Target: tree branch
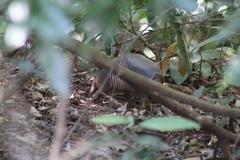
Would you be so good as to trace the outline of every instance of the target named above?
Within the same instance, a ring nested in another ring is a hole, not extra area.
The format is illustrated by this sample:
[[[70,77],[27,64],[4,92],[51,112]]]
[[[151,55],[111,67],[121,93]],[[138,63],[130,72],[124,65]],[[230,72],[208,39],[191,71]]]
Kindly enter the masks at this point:
[[[113,73],[118,74],[123,79],[127,81],[134,86],[145,92],[145,93],[152,94],[161,98],[162,97],[166,97],[174,99],[182,103],[191,105],[196,108],[200,109],[204,111],[213,113],[219,115],[225,116],[233,118],[240,118],[240,110],[228,107],[223,107],[223,106],[211,103],[198,98],[175,90],[163,85],[162,84],[155,81],[153,81],[147,78],[129,70],[118,65],[113,65],[115,66],[113,69]],[[113,64],[108,57],[100,53],[95,49],[88,46],[75,40],[71,40],[73,41],[67,45],[63,44],[65,48],[72,52],[76,54],[78,54],[82,57],[102,67],[104,67],[108,69],[112,69]]]

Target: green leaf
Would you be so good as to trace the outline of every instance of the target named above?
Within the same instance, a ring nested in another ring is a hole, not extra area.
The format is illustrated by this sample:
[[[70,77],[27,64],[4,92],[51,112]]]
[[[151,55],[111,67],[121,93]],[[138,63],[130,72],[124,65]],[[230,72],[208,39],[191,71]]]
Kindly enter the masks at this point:
[[[168,117],[162,117],[154,118],[147,120],[146,120],[141,123],[140,122],[140,127],[153,130],[162,131],[172,132],[179,131],[194,129],[199,129],[200,127],[197,123],[187,119],[179,117],[174,116],[170,116]]]
[[[97,124],[101,124],[109,126],[122,124],[126,124],[133,123],[134,119],[132,116],[127,116],[111,115],[99,115],[101,116],[97,116],[91,119],[92,122]]]
[[[201,54],[203,59],[206,60],[218,59],[221,58],[222,54],[223,56],[223,52],[219,50],[213,49],[208,49],[201,52]]]
[[[138,22],[143,19],[147,19],[147,16],[146,9],[140,9],[136,11],[136,12],[134,16],[136,17],[134,17],[137,22],[138,20]]]
[[[179,52],[176,53],[178,53],[179,61],[179,71],[180,75],[184,76],[185,74],[190,75],[191,68],[189,58],[189,53],[187,49],[186,44],[184,39],[183,34],[181,27],[181,25],[178,21],[177,23],[177,19],[175,15],[177,14],[176,11],[171,11],[167,17],[167,20],[171,27],[174,31],[176,34],[177,41],[176,41]]]
[[[179,69],[178,61],[176,60],[172,60],[174,61],[170,61],[170,74],[172,78],[175,82],[177,84],[181,84],[187,79],[188,75],[186,74],[183,76],[180,75],[179,71],[178,67]]]
[[[220,33],[210,37],[207,39],[199,43],[197,43],[199,44],[195,46],[192,51],[193,53],[196,52],[202,47],[210,43],[219,42],[223,40],[227,35],[227,33],[221,33],[223,32]]]

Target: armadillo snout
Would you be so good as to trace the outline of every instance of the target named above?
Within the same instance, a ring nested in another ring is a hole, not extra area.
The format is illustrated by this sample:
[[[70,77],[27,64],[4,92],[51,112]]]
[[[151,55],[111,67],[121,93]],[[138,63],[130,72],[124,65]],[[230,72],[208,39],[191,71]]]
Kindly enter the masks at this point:
[[[107,78],[108,71],[105,69],[100,69],[96,74],[92,83],[90,91],[90,95],[93,95],[99,88],[103,87],[102,90],[103,92],[107,92],[110,88],[109,85],[109,81],[105,78]],[[105,83],[104,85],[104,81],[106,81]],[[105,86],[102,86],[103,85]]]
[[[96,80],[94,79],[92,82],[92,83],[89,94],[91,96],[96,92],[98,88],[97,88],[96,84]]]

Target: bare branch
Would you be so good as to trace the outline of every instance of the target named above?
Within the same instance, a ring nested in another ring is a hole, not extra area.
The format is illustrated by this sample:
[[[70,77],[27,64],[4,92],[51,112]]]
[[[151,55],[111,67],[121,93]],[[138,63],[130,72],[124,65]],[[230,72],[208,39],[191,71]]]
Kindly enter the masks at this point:
[[[57,116],[56,127],[54,139],[52,143],[51,149],[50,151],[49,160],[60,160],[61,158],[60,154],[61,152],[61,148],[63,144],[64,137],[66,132],[66,109],[68,104],[68,100],[66,98],[62,98],[60,102],[58,103],[57,107],[58,111]]]

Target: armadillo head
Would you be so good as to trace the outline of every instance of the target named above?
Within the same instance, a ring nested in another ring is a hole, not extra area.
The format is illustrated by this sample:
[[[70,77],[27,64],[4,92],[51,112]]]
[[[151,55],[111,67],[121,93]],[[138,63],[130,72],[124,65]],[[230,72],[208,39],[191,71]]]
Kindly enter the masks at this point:
[[[109,72],[105,69],[100,69],[96,74],[92,83],[90,91],[90,95],[92,95],[100,88],[107,77],[108,73]],[[109,81],[108,79],[106,83],[103,87],[102,91],[105,92],[109,91],[110,89]]]

